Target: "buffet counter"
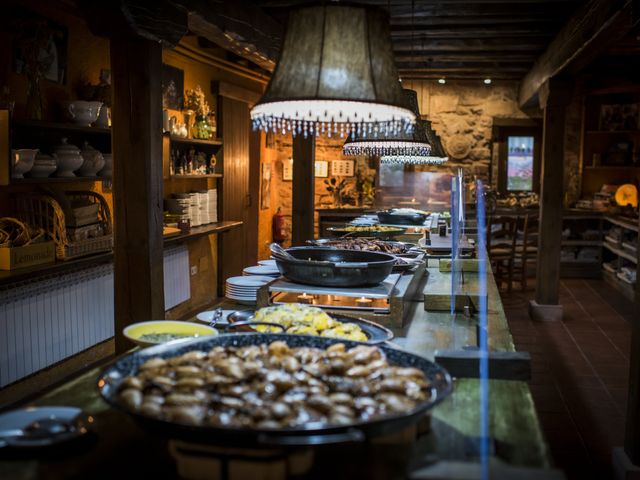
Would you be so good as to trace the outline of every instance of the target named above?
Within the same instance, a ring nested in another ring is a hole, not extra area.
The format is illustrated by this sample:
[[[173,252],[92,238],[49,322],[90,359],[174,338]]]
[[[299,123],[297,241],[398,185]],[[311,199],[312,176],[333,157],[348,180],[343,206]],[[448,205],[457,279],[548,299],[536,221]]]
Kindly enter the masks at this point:
[[[66,405],[79,407],[92,416],[91,438],[83,437],[74,448],[67,446],[45,453],[36,460],[29,457],[29,453],[4,451],[0,453],[0,478],[65,478],[93,476],[108,478],[122,477],[163,478],[175,475],[176,466],[167,449],[167,441],[144,431],[128,416],[109,407],[100,397],[96,385],[100,369],[95,368],[80,375],[33,400],[30,405]],[[480,435],[480,419],[479,380],[471,378],[456,379],[453,393],[431,412],[431,422],[422,422],[419,436],[412,435],[409,442],[393,437],[367,442],[316,447],[315,460],[311,472],[314,478],[378,478],[406,478],[406,469],[415,472],[436,459],[452,461],[473,462],[475,457],[470,440]],[[523,381],[489,380],[490,405],[489,424],[494,451],[501,463],[516,466],[545,469],[550,468],[550,460],[527,383]],[[437,350],[454,349],[476,344],[475,320],[462,314],[451,316],[447,311],[425,311],[420,287],[411,308],[405,327],[395,328],[396,344],[414,353],[433,359]],[[496,285],[489,271],[488,282],[488,328],[490,348],[497,351],[512,352],[514,347]],[[423,282],[427,292],[451,283],[451,273],[441,272],[437,266],[429,266]],[[477,275],[465,271],[465,283],[473,284]],[[236,306],[225,301],[224,308]],[[245,478],[264,478],[256,475]]]

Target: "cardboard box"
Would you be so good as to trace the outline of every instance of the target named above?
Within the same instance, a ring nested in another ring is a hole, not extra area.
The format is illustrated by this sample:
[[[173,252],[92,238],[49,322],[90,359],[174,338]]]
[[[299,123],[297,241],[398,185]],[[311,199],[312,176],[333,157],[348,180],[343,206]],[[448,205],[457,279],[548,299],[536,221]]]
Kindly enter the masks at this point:
[[[0,247],[0,270],[13,270],[42,264],[53,263],[55,260],[55,243],[51,241],[20,247]]]

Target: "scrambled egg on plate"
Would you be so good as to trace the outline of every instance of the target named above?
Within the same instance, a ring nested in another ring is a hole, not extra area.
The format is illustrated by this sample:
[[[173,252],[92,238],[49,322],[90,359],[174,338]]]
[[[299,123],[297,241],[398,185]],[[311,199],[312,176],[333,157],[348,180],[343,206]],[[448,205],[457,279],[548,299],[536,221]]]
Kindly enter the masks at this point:
[[[357,341],[367,341],[368,338],[359,325],[352,323],[344,323],[334,319],[321,309],[301,304],[292,303],[262,308],[255,313],[252,321],[275,323],[283,326],[287,333],[297,334],[316,335],[335,338],[340,338]],[[259,324],[255,329],[260,332],[281,332],[278,328]]]

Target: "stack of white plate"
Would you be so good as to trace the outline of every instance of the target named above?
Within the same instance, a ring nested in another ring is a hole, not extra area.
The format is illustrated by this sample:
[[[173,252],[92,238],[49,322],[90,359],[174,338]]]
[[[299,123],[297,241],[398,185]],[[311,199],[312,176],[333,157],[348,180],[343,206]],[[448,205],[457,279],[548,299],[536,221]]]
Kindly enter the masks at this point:
[[[207,193],[207,202],[208,208],[209,222],[213,223],[218,221],[217,212],[217,189],[210,189]]]
[[[280,273],[276,266],[260,265],[256,265],[258,266],[254,266],[246,267],[243,271],[243,276],[267,276],[275,278],[280,277]]]
[[[255,304],[257,292],[259,288],[272,281],[273,281],[273,277],[252,275],[253,276],[247,276],[231,277],[226,280],[226,290],[225,295],[227,298],[243,304]]]
[[[277,268],[276,264],[277,265],[275,260],[273,259],[270,259],[266,260],[259,260],[258,263],[259,265],[273,267],[273,268]]]

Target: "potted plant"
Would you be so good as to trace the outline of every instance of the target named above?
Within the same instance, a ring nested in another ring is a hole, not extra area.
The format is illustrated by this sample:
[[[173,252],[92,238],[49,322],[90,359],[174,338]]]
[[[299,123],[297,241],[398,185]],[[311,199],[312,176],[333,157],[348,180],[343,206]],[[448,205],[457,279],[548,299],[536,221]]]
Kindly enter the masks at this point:
[[[207,120],[207,115],[209,114],[210,108],[205,98],[204,93],[199,85],[194,89],[186,90],[185,95],[185,108],[195,113],[195,121],[191,131],[193,138],[200,139],[209,139],[211,135],[211,130]]]

